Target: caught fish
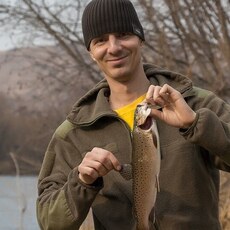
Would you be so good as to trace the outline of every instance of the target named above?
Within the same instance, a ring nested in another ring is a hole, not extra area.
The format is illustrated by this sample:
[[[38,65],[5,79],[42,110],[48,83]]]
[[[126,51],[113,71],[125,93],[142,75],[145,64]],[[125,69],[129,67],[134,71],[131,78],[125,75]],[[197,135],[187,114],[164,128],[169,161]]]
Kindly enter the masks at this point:
[[[121,173],[125,179],[130,179],[128,171],[130,171],[130,166],[132,174],[133,186],[134,212],[137,224],[136,229],[139,230],[149,230],[153,228],[154,216],[154,207],[156,199],[157,193],[159,190],[159,181],[160,163],[161,159],[159,147],[159,137],[157,129],[156,122],[153,118],[149,116],[151,111],[150,106],[146,103],[140,103],[137,107],[135,113],[133,136],[133,150],[132,161],[131,166],[127,164],[123,165],[123,169]]]

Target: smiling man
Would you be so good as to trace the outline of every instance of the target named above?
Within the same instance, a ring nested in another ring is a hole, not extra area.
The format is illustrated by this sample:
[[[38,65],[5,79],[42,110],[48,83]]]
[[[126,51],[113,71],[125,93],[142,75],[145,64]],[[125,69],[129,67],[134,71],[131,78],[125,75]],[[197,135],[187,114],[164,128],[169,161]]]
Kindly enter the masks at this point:
[[[37,217],[41,229],[78,229],[86,218],[90,208],[92,208],[95,229],[128,230],[136,230],[136,219],[133,213],[133,200],[132,181],[125,180],[120,173],[124,165],[132,163],[134,114],[137,104],[144,101],[152,106],[151,115],[156,121],[159,134],[161,158],[161,166],[159,178],[160,191],[157,195],[155,206],[147,218],[150,223],[148,229],[179,230],[217,230],[221,229],[218,216],[219,169],[230,171],[230,106],[212,93],[193,86],[191,81],[185,76],[161,69],[156,68],[152,65],[142,63],[141,54],[145,39],[143,30],[133,5],[129,0],[91,0],[85,9],[82,18],[82,26],[85,45],[91,57],[97,64],[104,79],[100,82],[77,102],[67,118],[55,132],[47,149],[38,182]]]
[[[90,44],[90,53],[92,57],[97,63],[99,67],[108,79],[114,79],[119,80],[123,82],[133,76],[137,75],[143,71],[143,67],[141,63],[141,48],[142,40],[134,34],[130,33],[113,33],[109,34],[105,34],[97,38],[94,38]]]

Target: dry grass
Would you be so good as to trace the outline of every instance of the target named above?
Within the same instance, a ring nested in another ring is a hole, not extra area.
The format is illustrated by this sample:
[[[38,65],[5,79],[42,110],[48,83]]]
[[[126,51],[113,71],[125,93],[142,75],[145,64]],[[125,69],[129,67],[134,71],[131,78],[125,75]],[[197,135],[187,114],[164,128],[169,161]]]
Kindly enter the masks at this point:
[[[229,230],[230,228],[230,174],[228,173],[221,172],[221,181],[220,198],[220,218],[223,230]]]
[[[94,228],[93,220],[92,216],[92,212],[90,211],[86,219],[82,225],[79,230],[93,230]]]

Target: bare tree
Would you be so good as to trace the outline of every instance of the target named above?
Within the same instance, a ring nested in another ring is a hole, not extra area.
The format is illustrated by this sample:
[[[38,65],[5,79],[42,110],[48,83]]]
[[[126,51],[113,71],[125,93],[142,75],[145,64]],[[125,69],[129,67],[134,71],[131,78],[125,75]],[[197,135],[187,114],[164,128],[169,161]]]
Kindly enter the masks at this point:
[[[185,74],[193,80],[195,84],[213,91],[226,100],[230,102],[230,2],[229,0],[204,0],[200,1],[192,0],[133,0],[144,27],[146,39],[143,55],[143,60],[168,69]],[[34,46],[45,44],[42,48],[42,52],[35,48],[32,55],[25,52],[20,55],[28,56],[28,67],[21,69],[22,74],[29,71],[34,71],[37,73],[36,77],[41,80],[39,97],[47,97],[44,92],[70,100],[83,85],[87,89],[94,83],[99,81],[102,77],[99,72],[93,61],[89,58],[83,42],[81,30],[81,18],[82,10],[89,1],[79,0],[16,0],[0,3],[0,28],[11,30],[13,38],[15,33],[20,35],[21,39],[17,44],[27,46],[28,44]],[[223,222],[224,227],[228,230],[229,216],[229,205],[227,205],[223,215],[225,219]],[[59,113],[56,109],[53,113]],[[41,130],[40,134],[42,140]]]
[[[198,1],[190,0],[165,0],[161,2],[152,0],[152,1],[139,0],[139,3],[142,7],[143,19],[146,29],[147,40],[146,44],[148,49],[153,52],[147,52],[144,56],[146,61],[154,62],[157,64],[186,74],[192,78],[196,84],[208,88],[227,100],[229,100],[230,94],[230,81],[229,77],[230,65],[230,6],[229,2],[222,0],[213,1],[209,0]]]
[[[23,221],[25,213],[27,206],[27,204],[25,196],[23,192],[22,191],[20,183],[20,171],[18,163],[14,153],[10,152],[9,154],[13,161],[15,166],[16,172],[16,184],[18,200],[18,203],[20,215],[20,219],[19,228],[20,230],[24,230],[24,221]]]
[[[71,82],[71,84],[76,84],[80,76],[84,75],[91,84],[97,82],[100,78],[98,71],[92,61],[88,58],[86,58],[87,53],[84,48],[82,37],[80,32],[81,28],[80,24],[81,12],[84,2],[79,0],[75,1],[71,0],[63,2],[58,0],[52,3],[44,0],[39,1],[29,0],[21,0],[12,4],[0,4],[0,25],[7,26],[11,25],[12,36],[20,32],[23,39],[20,41],[24,46],[23,42],[31,45],[44,42],[52,44],[53,48],[47,47],[47,51],[45,55],[38,57],[28,58],[32,66],[37,65],[45,67],[43,73],[37,73],[41,77],[49,76],[58,81],[62,85]]]
[[[197,1],[191,0],[136,0],[137,8],[144,26],[146,37],[146,48],[143,57],[145,61],[183,73],[192,78],[196,84],[208,88],[227,100],[230,96],[230,80],[228,76],[230,68],[230,5],[228,0],[218,0],[214,1],[210,0]],[[86,58],[87,53],[85,50],[81,33],[81,18],[82,10],[88,1],[70,0],[64,2],[59,0],[53,1],[42,0],[38,1],[32,0],[21,0],[12,5],[0,4],[0,24],[11,23],[17,31],[20,29],[27,39],[35,43],[39,40],[51,41],[53,45],[57,45],[59,51],[53,50],[48,51],[47,59],[36,60],[36,64],[41,64],[48,70],[48,74],[54,78],[62,84],[70,82],[76,85],[78,77],[84,75],[92,84],[101,79],[98,69],[88,57]],[[57,57],[57,53],[61,51],[61,56]],[[61,81],[63,75],[66,82]]]

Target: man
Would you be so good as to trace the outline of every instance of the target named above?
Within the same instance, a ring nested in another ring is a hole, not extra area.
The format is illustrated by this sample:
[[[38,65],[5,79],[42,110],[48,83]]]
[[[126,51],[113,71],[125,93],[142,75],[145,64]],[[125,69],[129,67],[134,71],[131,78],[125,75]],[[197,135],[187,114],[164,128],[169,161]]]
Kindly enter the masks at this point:
[[[48,147],[40,173],[38,186],[39,196],[37,202],[37,216],[41,229],[78,229],[85,219],[91,207],[93,212],[95,229],[128,230],[135,229],[136,222],[133,214],[132,191],[132,183],[123,179],[120,173],[123,164],[132,162],[132,138],[133,116],[136,105],[143,100],[154,105],[160,105],[161,109],[152,109],[151,115],[156,119],[159,133],[161,154],[160,189],[155,206],[155,217],[154,228],[166,230],[214,230],[221,229],[218,217],[219,168],[230,172],[230,106],[210,92],[194,87],[189,79],[181,75],[157,68],[151,65],[143,65],[141,58],[141,52],[144,40],[144,33],[132,3],[128,0],[92,0],[85,9],[82,19],[82,25],[85,44],[91,56],[102,72],[104,79],[78,101],[67,118],[56,131]]]

